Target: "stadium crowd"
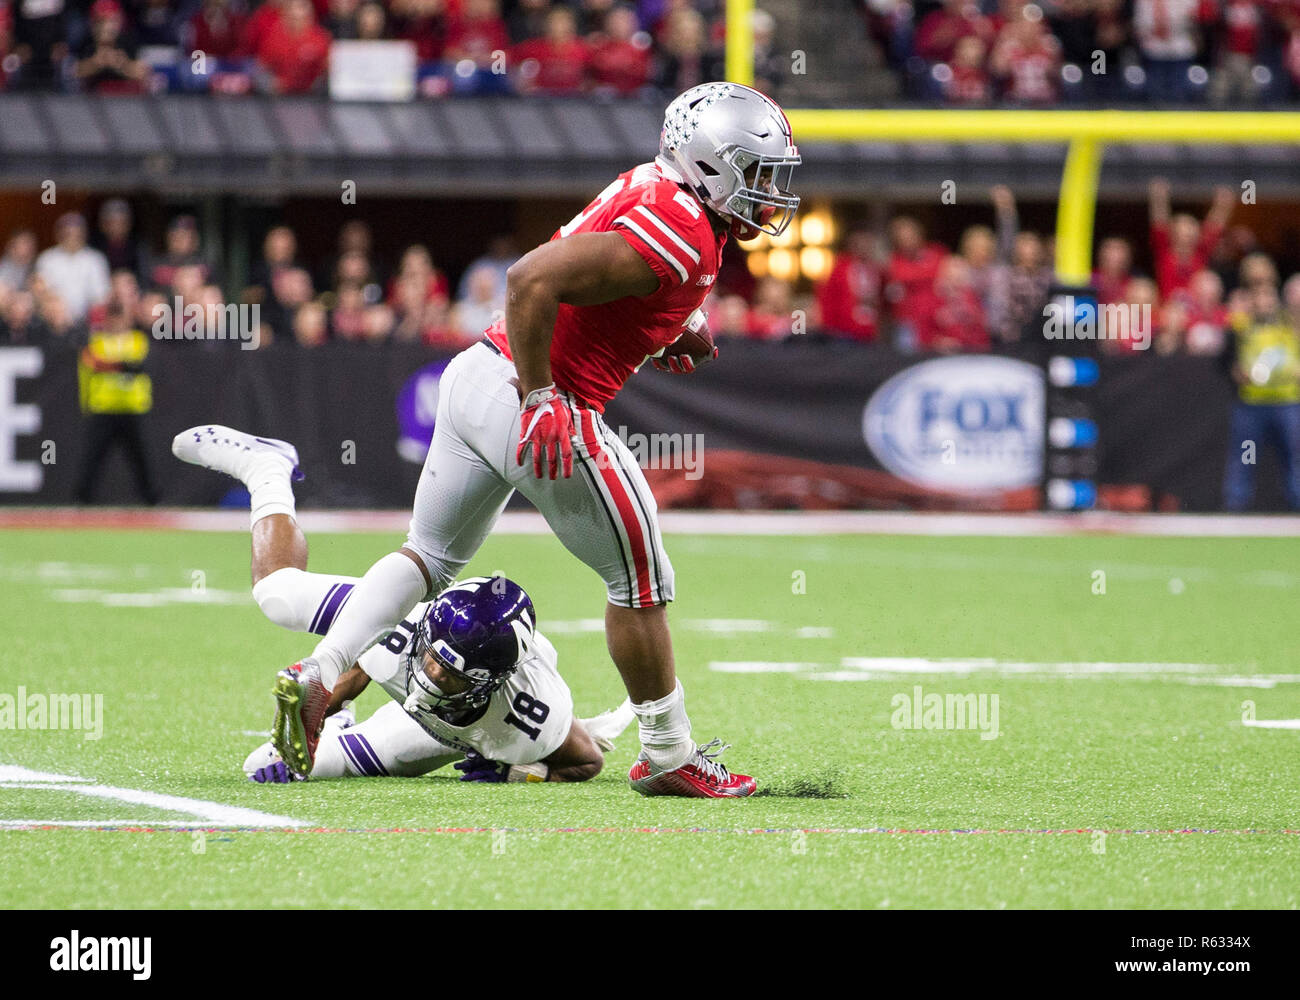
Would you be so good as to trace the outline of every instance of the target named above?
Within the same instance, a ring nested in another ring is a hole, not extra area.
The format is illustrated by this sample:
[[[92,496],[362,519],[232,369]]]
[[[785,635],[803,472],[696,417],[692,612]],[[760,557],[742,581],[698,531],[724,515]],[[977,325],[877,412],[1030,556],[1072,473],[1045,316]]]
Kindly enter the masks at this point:
[[[325,90],[331,45],[337,40],[401,40],[414,46],[420,94],[522,93],[631,95],[649,91],[674,93],[722,75],[723,0],[448,0],[157,0],[0,0],[0,89],[79,90],[100,93],[138,93],[161,90],[301,94]],[[770,45],[773,18],[759,11],[754,20],[760,58]]]
[[[140,245],[127,201],[110,198],[98,207],[93,234],[82,215],[67,212],[57,221],[55,245],[42,249],[30,229],[10,233],[0,256],[0,342],[76,342],[104,324],[154,330],[159,305],[202,306],[207,316],[228,302],[259,305],[260,344],[312,347],[331,341],[419,343],[452,351],[475,341],[504,307],[505,273],[519,251],[509,234],[492,238],[452,283],[427,246],[413,243],[386,261],[367,222],[353,219],[342,226],[326,258],[308,260],[293,229],[280,223],[267,230],[244,285],[232,287],[203,249],[196,219],[186,213],[171,218],[161,248]],[[814,331],[851,341],[888,343],[903,351],[946,353],[979,351],[1042,337],[1053,272],[1053,239],[1020,227],[1016,201],[1008,187],[992,188],[993,225],[969,225],[953,248],[930,239],[916,217],[895,214],[882,234],[864,226],[847,228],[826,278],[814,284],[751,274],[745,254],[729,252],[706,307],[715,337],[774,340]],[[1098,240],[1093,281],[1100,306],[1128,304],[1134,327],[1097,334],[1104,351],[1222,355],[1229,342],[1232,317],[1260,309],[1252,294],[1272,290],[1276,308],[1300,324],[1300,274],[1281,282],[1277,264],[1245,226],[1231,224],[1234,192],[1221,188],[1203,218],[1171,211],[1169,185],[1157,179],[1150,188],[1148,245],[1139,247],[1121,235]]]
[[[935,0],[858,0],[868,31],[898,76],[904,93],[912,98],[958,106],[996,102],[1023,105],[1050,105],[1071,101],[1133,101],[1178,104],[1204,102],[1224,106],[1300,97],[1300,3],[1295,0]]]

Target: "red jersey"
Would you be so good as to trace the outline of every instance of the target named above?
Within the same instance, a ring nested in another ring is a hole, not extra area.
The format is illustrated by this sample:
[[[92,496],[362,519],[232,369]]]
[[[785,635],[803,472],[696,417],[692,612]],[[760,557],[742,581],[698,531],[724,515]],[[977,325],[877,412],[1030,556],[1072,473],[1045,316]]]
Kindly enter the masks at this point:
[[[677,340],[691,314],[700,307],[715,282],[727,233],[716,233],[704,204],[679,185],[672,169],[654,161],[619,175],[591,204],[553,235],[552,241],[577,233],[617,232],[649,265],[659,279],[659,288],[645,297],[631,296],[594,306],[560,304],[551,345],[551,370],[557,388],[572,393],[599,412],[647,358]],[[491,325],[486,334],[506,357],[510,357],[504,319]]]

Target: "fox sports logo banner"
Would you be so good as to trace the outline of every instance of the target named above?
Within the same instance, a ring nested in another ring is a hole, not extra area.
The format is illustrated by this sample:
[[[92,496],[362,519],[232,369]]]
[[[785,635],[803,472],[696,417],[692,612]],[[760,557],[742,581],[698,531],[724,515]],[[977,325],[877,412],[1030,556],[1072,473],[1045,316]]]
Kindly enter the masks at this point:
[[[939,490],[974,492],[1018,488],[1038,483],[1043,463],[1044,391],[1042,372],[1036,366],[1014,359],[986,356],[965,356],[930,360],[909,367],[888,380],[871,396],[863,412],[863,432],[868,447],[887,470],[917,485]]]

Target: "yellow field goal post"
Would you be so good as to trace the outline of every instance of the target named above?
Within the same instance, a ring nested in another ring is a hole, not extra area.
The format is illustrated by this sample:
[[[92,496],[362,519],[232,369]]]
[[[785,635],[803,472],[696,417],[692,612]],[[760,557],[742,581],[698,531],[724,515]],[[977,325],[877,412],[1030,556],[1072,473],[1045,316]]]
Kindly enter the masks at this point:
[[[1102,158],[1106,143],[1271,144],[1300,144],[1300,112],[1274,112],[1094,110],[1000,110],[786,109],[797,142],[822,141],[936,142],[941,141],[1019,143],[1067,142],[1068,148],[1058,199],[1055,270],[1058,283],[1068,286],[1087,286],[1091,277],[1093,225]],[[727,0],[726,75],[731,81],[751,86],[754,79],[752,17],[755,0]]]

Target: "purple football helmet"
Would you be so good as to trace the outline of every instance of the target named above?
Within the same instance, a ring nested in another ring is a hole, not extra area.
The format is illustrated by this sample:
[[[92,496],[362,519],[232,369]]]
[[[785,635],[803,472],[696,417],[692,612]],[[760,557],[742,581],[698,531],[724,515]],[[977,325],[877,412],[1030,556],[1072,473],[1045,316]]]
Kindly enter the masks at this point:
[[[473,577],[447,588],[431,604],[419,624],[407,659],[407,710],[420,709],[452,713],[465,711],[485,704],[495,690],[507,681],[530,651],[535,627],[535,612],[530,598],[519,585],[503,577]],[[469,682],[470,688],[452,695],[442,691],[423,669],[425,653],[432,655],[446,671]]]

